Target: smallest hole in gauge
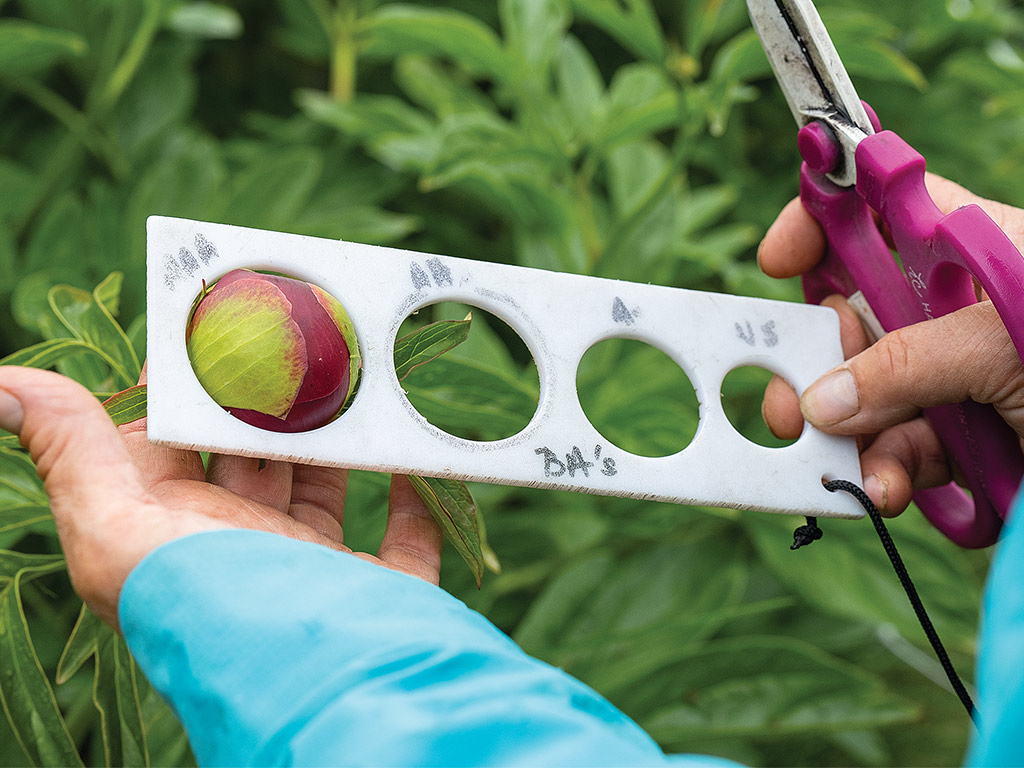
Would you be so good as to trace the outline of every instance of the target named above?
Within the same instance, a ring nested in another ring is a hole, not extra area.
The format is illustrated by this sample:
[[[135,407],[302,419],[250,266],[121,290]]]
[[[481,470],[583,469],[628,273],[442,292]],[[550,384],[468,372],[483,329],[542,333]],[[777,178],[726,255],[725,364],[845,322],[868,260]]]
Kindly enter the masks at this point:
[[[786,447],[795,443],[799,436],[781,437],[774,435],[765,422],[762,413],[762,405],[768,385],[775,374],[767,369],[755,366],[743,366],[734,369],[726,375],[721,388],[722,405],[727,417],[734,428],[749,441],[765,447],[774,448]]]

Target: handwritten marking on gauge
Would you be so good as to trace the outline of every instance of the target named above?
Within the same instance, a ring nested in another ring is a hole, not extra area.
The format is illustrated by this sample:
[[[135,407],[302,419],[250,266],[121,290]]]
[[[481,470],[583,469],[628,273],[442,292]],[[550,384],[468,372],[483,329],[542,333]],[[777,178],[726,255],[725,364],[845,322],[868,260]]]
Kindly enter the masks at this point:
[[[184,269],[170,253],[163,254],[164,284],[169,290],[174,290],[176,281],[185,277]]]
[[[430,280],[425,271],[416,263],[412,262],[410,266],[410,275],[413,285],[416,290],[422,290],[430,285]]]
[[[410,277],[415,290],[420,291],[431,286],[431,282],[438,287],[452,286],[454,282],[450,268],[436,257],[426,259],[426,270],[416,262],[410,263]]]
[[[199,269],[199,263],[189,249],[183,247],[179,249],[178,260],[184,269],[186,273],[190,276]]]
[[[196,233],[194,240],[194,244],[199,257],[207,266],[212,259],[216,259],[219,255],[215,246],[201,233]]]
[[[439,286],[451,286],[453,281],[450,269],[438,258],[427,258],[426,263],[430,271],[435,283]]]
[[[589,478],[591,469],[595,467],[595,463],[599,461],[601,474],[607,476],[614,476],[617,472],[614,459],[607,457],[601,460],[601,446],[597,445],[594,450],[595,462],[588,461],[584,458],[582,450],[574,444],[571,450],[564,454],[565,460],[560,459],[558,454],[546,446],[535,449],[535,453],[544,459],[544,474],[546,478],[559,477],[568,474],[570,478],[575,478],[578,472]]]
[[[594,455],[596,461],[600,461],[603,468],[602,467],[601,473],[607,476],[612,476],[618,473],[615,464],[614,458],[606,457],[601,461],[601,454],[602,448],[600,444],[595,446]]]
[[[174,290],[177,282],[183,280],[188,280],[201,269],[200,259],[204,266],[219,257],[217,249],[207,238],[200,233],[196,233],[194,237],[194,245],[198,258],[188,247],[178,247],[177,257],[169,253],[164,253],[162,260],[164,283],[168,289]]]
[[[632,326],[635,322],[634,313],[629,310],[621,298],[616,296],[613,302],[612,311],[612,318],[614,322]]]
[[[738,322],[734,323],[737,338],[752,347],[756,346],[758,342],[758,338],[750,321],[745,321],[743,325]],[[775,347],[779,342],[779,337],[776,328],[776,324],[774,320],[770,320],[760,326],[761,341],[765,347]]]

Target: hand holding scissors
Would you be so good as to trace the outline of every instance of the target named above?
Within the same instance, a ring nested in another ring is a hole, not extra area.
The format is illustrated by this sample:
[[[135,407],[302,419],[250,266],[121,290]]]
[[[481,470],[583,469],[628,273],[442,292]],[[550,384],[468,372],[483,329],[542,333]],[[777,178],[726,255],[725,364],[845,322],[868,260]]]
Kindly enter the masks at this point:
[[[748,0],[751,17],[799,126],[798,145],[805,162],[801,171],[801,202],[823,228],[828,245],[824,259],[803,277],[806,299],[818,303],[831,294],[843,294],[886,333],[976,304],[975,278],[992,302],[970,312],[982,314],[996,308],[1019,356],[1024,360],[1024,259],[999,227],[977,205],[964,206],[945,216],[926,190],[923,158],[892,132],[877,132],[878,124],[860,102],[812,4],[807,0]],[[973,500],[954,484],[915,493],[915,500],[929,519],[952,540],[964,546],[986,546],[994,542],[1024,470],[1018,437],[991,406],[970,402],[926,408],[924,414],[967,481]],[[891,234],[903,267],[897,264],[880,232],[872,209]]]

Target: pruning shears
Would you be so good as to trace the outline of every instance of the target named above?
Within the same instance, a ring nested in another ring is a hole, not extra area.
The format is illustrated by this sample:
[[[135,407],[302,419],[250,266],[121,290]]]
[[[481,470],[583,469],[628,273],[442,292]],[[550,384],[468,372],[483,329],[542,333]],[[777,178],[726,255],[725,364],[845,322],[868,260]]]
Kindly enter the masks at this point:
[[[875,113],[860,100],[811,0],[747,0],[749,14],[799,128],[797,145],[801,155],[800,196],[805,209],[822,225],[829,246],[823,260],[802,279],[806,300],[817,304],[829,294],[842,293],[866,317],[873,316],[884,332],[946,314],[978,301],[974,280],[980,284],[1002,318],[1019,355],[1024,361],[1024,258],[997,225],[977,205],[968,205],[944,216],[929,195],[924,183],[925,159],[894,132],[881,130]],[[956,484],[916,492],[913,498],[928,520],[952,541],[964,547],[983,547],[994,543],[1024,473],[1024,461],[1017,436],[990,406],[970,401],[923,411],[967,481],[971,496]],[[875,215],[890,233],[900,260],[898,264],[880,231]]]

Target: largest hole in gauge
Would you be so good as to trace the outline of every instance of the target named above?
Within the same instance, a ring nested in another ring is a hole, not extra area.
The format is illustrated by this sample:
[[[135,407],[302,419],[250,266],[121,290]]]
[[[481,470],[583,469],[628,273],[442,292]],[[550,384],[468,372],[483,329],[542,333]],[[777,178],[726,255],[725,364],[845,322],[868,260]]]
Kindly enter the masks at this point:
[[[235,268],[204,289],[193,305],[185,331],[186,352],[198,381],[214,401],[235,418],[256,427],[275,432],[306,432],[333,422],[352,402],[358,388],[361,360],[358,341],[344,305],[320,286],[287,276],[261,271]]]
[[[699,419],[699,404],[693,386],[683,369],[662,350],[639,340],[624,338],[612,338],[594,344],[582,357],[577,372],[577,390],[580,403],[587,417],[600,434],[622,450],[642,456],[657,457],[672,455],[689,445],[695,435]]]
[[[504,321],[482,308],[454,302],[442,302],[421,308],[404,320],[396,336],[395,347],[396,373],[411,406],[432,425],[452,435],[475,441],[493,441],[513,436],[525,428],[537,410],[539,397],[539,377],[532,354],[518,334]]]

